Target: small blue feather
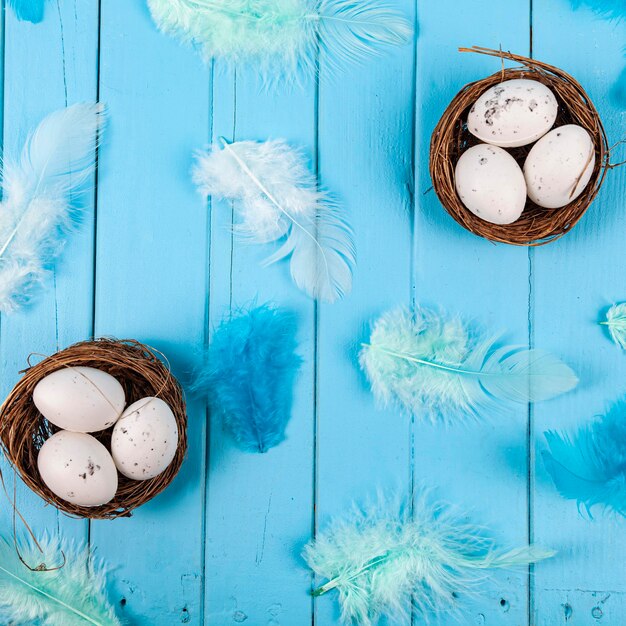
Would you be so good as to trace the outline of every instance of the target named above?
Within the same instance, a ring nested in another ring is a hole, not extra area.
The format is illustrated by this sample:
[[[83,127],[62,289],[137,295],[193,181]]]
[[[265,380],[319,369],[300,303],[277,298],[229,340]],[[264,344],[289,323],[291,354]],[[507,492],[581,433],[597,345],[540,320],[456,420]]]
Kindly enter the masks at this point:
[[[544,433],[550,450],[543,453],[545,465],[561,495],[565,498],[574,500],[591,515],[591,509],[596,505],[626,516],[626,404],[621,403],[600,419],[582,428],[573,436],[552,431]]]
[[[294,381],[302,359],[296,354],[296,320],[294,315],[266,304],[247,311],[240,311],[222,323],[215,333],[210,344],[206,363],[197,373],[192,390],[208,398],[212,415],[221,417],[239,446],[247,451],[264,453],[284,440],[286,427],[290,417]]]
[[[618,19],[626,17],[626,2],[623,0],[571,0],[573,7],[577,9],[584,6],[589,8],[601,15],[610,18],[616,18]]]
[[[13,7],[18,19],[35,23],[42,22],[44,11],[44,4],[45,0],[8,0],[9,5]]]

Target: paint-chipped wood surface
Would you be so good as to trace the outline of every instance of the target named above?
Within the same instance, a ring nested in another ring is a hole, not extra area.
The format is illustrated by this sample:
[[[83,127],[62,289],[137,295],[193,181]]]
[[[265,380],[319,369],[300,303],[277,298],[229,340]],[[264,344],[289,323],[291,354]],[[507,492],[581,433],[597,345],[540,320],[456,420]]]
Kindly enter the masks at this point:
[[[626,522],[600,515],[591,521],[578,515],[575,504],[559,499],[540,461],[544,429],[572,427],[599,413],[626,391],[626,359],[596,325],[603,308],[626,297],[624,170],[614,170],[600,196],[575,231],[557,243],[532,251],[487,243],[462,230],[446,214],[431,191],[427,168],[429,135],[448,102],[465,83],[496,71],[497,60],[456,53],[458,45],[500,46],[559,66],[577,76],[596,102],[613,143],[626,135],[624,94],[617,85],[625,64],[626,23],[606,20],[565,0],[390,0],[420,25],[416,43],[329,78],[328,59],[319,58],[321,79],[294,89],[262,90],[252,70],[205,67],[193,51],[158,33],[142,0],[48,0],[42,24],[19,23],[7,7],[3,22],[3,146],[12,150],[45,114],[71,103],[99,98],[110,107],[108,135],[100,153],[96,192],[84,198],[86,214],[42,295],[24,312],[0,319],[0,381],[6,394],[32,351],[45,354],[94,334],[139,338],[167,354],[177,375],[186,376],[213,325],[231,308],[253,299],[275,301],[299,314],[302,367],[286,443],[264,455],[241,454],[198,402],[190,402],[189,457],[172,487],[129,519],[91,523],[69,519],[44,504],[17,481],[17,504],[34,528],[90,541],[113,568],[110,591],[120,615],[135,625],[333,626],[339,622],[335,595],[311,599],[312,579],[299,557],[301,547],[331,517],[381,486],[410,492],[418,484],[434,487],[438,496],[466,508],[505,545],[532,540],[559,550],[558,557],[529,571],[501,572],[485,583],[483,596],[466,602],[459,618],[434,619],[435,625],[548,626],[622,626],[626,621]],[[577,392],[501,419],[473,426],[432,427],[375,406],[354,361],[371,319],[391,306],[420,301],[474,316],[515,343],[536,345],[559,354],[580,372],[582,383]],[[231,235],[232,208],[223,202],[205,206],[188,177],[192,152],[221,135],[231,140],[283,138],[307,148],[322,180],[349,207],[356,232],[359,260],[352,296],[337,304],[317,306],[293,287],[285,264],[262,269],[263,249],[239,244]],[[11,532],[8,502],[0,511],[3,532]]]

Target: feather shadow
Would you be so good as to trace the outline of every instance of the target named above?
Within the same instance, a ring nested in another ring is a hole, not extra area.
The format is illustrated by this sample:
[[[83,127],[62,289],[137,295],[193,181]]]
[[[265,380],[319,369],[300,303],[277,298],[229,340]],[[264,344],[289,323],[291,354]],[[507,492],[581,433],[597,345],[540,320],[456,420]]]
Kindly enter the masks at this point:
[[[626,109],[626,66],[620,74],[618,79],[611,93],[613,98],[618,105]]]

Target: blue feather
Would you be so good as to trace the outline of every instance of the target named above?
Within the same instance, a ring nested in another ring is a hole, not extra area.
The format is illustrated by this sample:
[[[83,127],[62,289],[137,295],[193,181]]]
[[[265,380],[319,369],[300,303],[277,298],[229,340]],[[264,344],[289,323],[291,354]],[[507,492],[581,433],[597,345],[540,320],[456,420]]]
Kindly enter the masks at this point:
[[[622,0],[571,0],[573,7],[577,9],[582,6],[588,7],[590,8],[599,14],[607,17],[620,19],[621,18],[626,17],[626,3]]]
[[[600,506],[626,516],[626,420],[624,416],[626,405],[621,403],[600,419],[582,428],[572,436],[551,431],[545,433],[549,449],[543,453],[544,462],[559,492],[564,498],[575,500],[591,515],[592,506]]]
[[[240,447],[250,452],[265,452],[282,442],[291,411],[293,384],[302,359],[296,354],[296,320],[294,315],[266,304],[247,311],[241,311],[224,321],[214,334],[209,349],[205,365],[198,371],[191,390],[208,398],[212,415],[221,417]]]
[[[13,7],[18,19],[35,23],[41,22],[43,18],[44,8],[44,0],[8,0],[9,4]]]

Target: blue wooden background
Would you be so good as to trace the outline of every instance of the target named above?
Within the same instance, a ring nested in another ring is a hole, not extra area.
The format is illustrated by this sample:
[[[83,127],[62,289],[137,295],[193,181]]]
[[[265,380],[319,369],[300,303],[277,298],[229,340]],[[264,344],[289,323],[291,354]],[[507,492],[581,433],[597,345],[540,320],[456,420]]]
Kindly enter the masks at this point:
[[[497,573],[485,586],[484,596],[463,606],[461,625],[526,626],[622,626],[626,621],[626,523],[614,518],[582,519],[572,503],[560,500],[539,459],[544,429],[572,427],[591,418],[626,391],[626,356],[610,343],[597,323],[602,308],[626,298],[625,174],[614,170],[599,198],[576,229],[562,241],[534,250],[495,245],[466,233],[448,217],[429,188],[428,137],[446,105],[463,84],[498,70],[497,60],[455,52],[459,45],[499,46],[558,65],[577,76],[598,104],[612,142],[624,137],[626,113],[617,83],[623,70],[626,23],[606,20],[565,0],[391,0],[420,26],[416,43],[329,79],[327,58],[320,58],[321,81],[263,92],[252,70],[204,66],[193,51],[158,33],[142,0],[48,0],[42,24],[19,23],[7,7],[2,24],[3,146],[12,150],[44,115],[67,104],[99,98],[109,106],[110,119],[94,193],[86,198],[86,213],[44,292],[26,311],[0,319],[0,378],[3,394],[13,386],[30,352],[48,353],[95,334],[138,338],[165,352],[181,377],[191,368],[211,329],[231,307],[255,298],[281,303],[300,314],[302,367],[287,442],[263,456],[240,453],[198,402],[189,404],[189,456],[172,487],[129,519],[91,522],[67,519],[17,482],[18,506],[35,528],[89,541],[112,566],[111,596],[121,615],[134,625],[331,626],[339,622],[333,594],[314,600],[308,594],[312,581],[299,556],[301,547],[329,518],[382,485],[410,492],[415,484],[433,485],[441,498],[465,507],[505,545],[535,541],[560,550],[556,558],[529,571]],[[506,329],[509,341],[553,350],[576,368],[583,382],[575,393],[478,427],[432,427],[375,407],[354,360],[371,318],[393,306],[418,301],[473,315],[494,329]],[[308,147],[323,183],[339,195],[351,212],[360,258],[352,295],[338,304],[317,306],[293,287],[286,266],[258,267],[265,250],[238,244],[229,231],[233,210],[223,202],[206,206],[189,181],[192,151],[223,135],[231,140],[281,138]],[[6,501],[0,514],[3,531],[11,529]],[[432,622],[441,626],[460,623],[445,617]]]

